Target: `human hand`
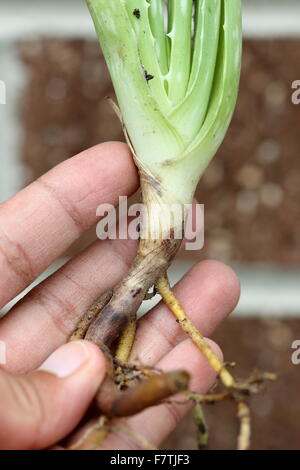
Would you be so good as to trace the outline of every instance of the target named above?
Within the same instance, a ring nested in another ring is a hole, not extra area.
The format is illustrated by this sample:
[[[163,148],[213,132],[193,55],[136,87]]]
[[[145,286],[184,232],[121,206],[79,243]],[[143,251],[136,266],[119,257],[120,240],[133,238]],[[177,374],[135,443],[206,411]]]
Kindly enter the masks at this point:
[[[0,449],[38,449],[51,447],[72,432],[82,419],[105,375],[105,362],[102,354],[95,345],[86,341],[64,344],[82,315],[94,299],[117,283],[127,270],[135,254],[136,242],[129,240],[109,240],[96,242],[28,293],[0,322],[0,340],[6,345],[7,363],[0,369]],[[92,148],[58,166],[0,206],[0,269],[1,275],[0,308],[25,289],[83,233],[97,222],[96,209],[100,203],[117,204],[119,195],[131,195],[138,187],[138,177],[127,145],[119,143],[107,143]],[[215,374],[196,348],[185,336],[165,305],[159,304],[139,322],[132,358],[138,358],[143,364],[169,370],[184,368],[192,374],[191,389],[204,394],[215,380]],[[239,282],[231,269],[216,261],[205,261],[198,264],[185,275],[174,289],[199,330],[207,336],[232,311],[239,297]],[[140,435],[153,446],[158,447],[189,409],[190,405],[163,404],[121,421],[133,434]],[[135,449],[142,445],[127,434],[118,432],[109,436],[102,445],[107,449]],[[211,342],[213,348],[221,356],[219,348]]]

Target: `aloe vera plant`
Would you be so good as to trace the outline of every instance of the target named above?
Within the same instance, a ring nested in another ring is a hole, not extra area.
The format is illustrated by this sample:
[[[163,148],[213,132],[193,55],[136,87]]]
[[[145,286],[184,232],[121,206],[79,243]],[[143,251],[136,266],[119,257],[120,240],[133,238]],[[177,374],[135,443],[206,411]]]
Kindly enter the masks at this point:
[[[144,179],[144,185],[156,183],[160,190],[162,200],[189,204],[201,176],[223,140],[235,106],[239,81],[241,56],[241,9],[240,0],[112,0],[88,0],[88,4],[115,89],[125,129],[130,140],[137,165]]]
[[[104,419],[131,415],[156,404],[173,394],[183,392],[186,398],[196,403],[195,415],[199,433],[198,439],[201,449],[207,436],[203,434],[204,424],[200,403],[209,403],[229,399],[235,403],[240,424],[238,450],[248,449],[250,442],[250,411],[244,397],[258,390],[258,385],[275,378],[274,374],[255,374],[242,383],[237,382],[224,364],[218,358],[188,316],[170,288],[166,272],[182,241],[186,206],[191,203],[196,187],[207,166],[217,151],[226,133],[235,107],[240,75],[242,38],[241,17],[241,0],[87,0],[101,46],[111,75],[118,101],[114,107],[120,117],[126,138],[139,171],[144,211],[137,255],[129,271],[116,287],[104,294],[94,303],[82,318],[71,338],[91,340],[99,346],[107,358],[107,376],[95,399]],[[202,396],[188,391],[189,375],[184,371],[174,371],[166,374],[128,362],[135,335],[137,310],[152,286],[157,289],[181,326],[208,361],[226,388],[225,392]],[[109,432],[99,420],[73,448],[84,449],[98,448]],[[127,384],[132,371],[147,379],[136,384]],[[125,376],[125,391],[120,390],[120,374]]]
[[[101,300],[101,315],[96,315],[87,330],[86,337],[96,343],[111,346],[127,324],[135,320],[135,314],[147,292],[165,272],[179,247],[181,240],[173,235],[182,226],[185,216],[185,205],[191,203],[197,185],[201,176],[218,149],[225,135],[235,107],[239,81],[241,60],[241,0],[86,0],[111,76],[118,101],[119,114],[140,175],[143,200],[145,208],[138,253],[131,269],[122,281],[105,300]],[[175,206],[182,208],[175,216],[166,217],[168,209]]]
[[[85,338],[97,344],[105,354],[108,361],[108,375],[97,396],[97,402],[104,416],[127,416],[159,402],[165,397],[188,388],[189,377],[185,370],[150,378],[135,389],[130,388],[122,395],[115,382],[115,366],[131,370],[127,363],[135,335],[137,310],[152,287],[156,287],[184,330],[192,339],[220,377],[224,385],[233,390],[236,384],[233,378],[192,323],[173,294],[167,281],[166,272],[182,242],[186,205],[191,203],[198,181],[223,140],[234,110],[238,89],[241,60],[241,1],[235,0],[87,0],[101,46],[111,75],[118,101],[116,108],[140,175],[144,211],[137,255],[127,274],[112,290],[102,295],[85,314],[72,335],[71,340]],[[96,427],[87,441],[80,448],[94,447],[98,431]],[[115,352],[116,339],[119,343]]]

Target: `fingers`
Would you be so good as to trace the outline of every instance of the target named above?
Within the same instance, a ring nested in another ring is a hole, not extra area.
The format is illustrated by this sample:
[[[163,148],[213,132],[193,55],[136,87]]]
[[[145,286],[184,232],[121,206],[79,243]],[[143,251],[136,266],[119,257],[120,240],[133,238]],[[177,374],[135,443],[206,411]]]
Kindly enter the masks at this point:
[[[102,381],[105,373],[105,360],[97,347],[90,343],[81,341],[65,345],[51,355],[42,366],[40,370],[25,376],[13,376],[5,372],[0,371],[0,449],[37,449],[49,447],[70,433],[80,421]]]
[[[137,246],[137,241],[130,240],[108,240],[94,243],[94,244],[64,266],[57,272],[36,287],[12,308],[7,316],[0,321],[0,340],[6,342],[7,356],[6,370],[16,373],[24,373],[37,367],[54,349],[63,344],[74,329],[79,320],[94,300],[104,292],[116,285],[129,268],[133,260]]]
[[[0,269],[1,281],[0,308],[26,287],[74,242],[82,233],[96,222],[96,210],[101,202],[117,204],[119,195],[128,195],[135,191],[138,185],[137,173],[129,149],[125,144],[117,143],[106,143],[94,147],[62,163],[12,198],[0,205]]]
[[[0,322],[0,339],[6,343],[7,355],[6,369],[16,373],[23,373],[36,367],[57,347],[65,342],[83,313],[95,297],[116,284],[126,271],[134,256],[135,242],[117,241],[111,242],[96,243],[35,289]],[[239,297],[239,283],[233,271],[224,265],[214,261],[206,261],[198,264],[178,283],[175,290],[192,319],[203,334],[208,335],[233,309]],[[174,346],[185,337],[180,327],[175,321],[168,308],[161,304],[139,322],[136,340],[132,355],[132,360],[139,359],[143,364],[153,365]],[[100,269],[105,275],[99,274]]]
[[[150,408],[139,414],[128,419],[119,421],[117,426],[121,429],[115,433],[110,435],[104,442],[100,449],[117,449],[121,450],[140,449],[145,448],[143,443],[147,442],[150,447],[158,447],[162,442],[175,428],[184,416],[192,407],[193,403],[183,404],[174,404],[164,404]],[[216,378],[216,375],[198,349],[187,339],[179,344],[162,359],[156,366],[160,369],[167,371],[179,369],[185,369],[191,374],[191,381],[189,389],[199,393],[206,393],[213,384]],[[222,354],[218,346],[211,341],[209,341],[216,354],[223,360]],[[173,397],[172,400],[181,400],[185,398],[180,397]]]
[[[79,320],[90,305],[99,295],[114,286],[126,272],[134,257],[137,242],[126,240],[96,242],[53,275],[35,288],[21,301],[0,322],[0,340],[6,343],[7,359],[6,370],[16,373],[25,373],[39,366],[44,359],[55,349],[65,342],[75,328]]]
[[[240,293],[239,281],[232,269],[222,263],[215,261],[204,261],[193,267],[175,287],[174,291],[189,316],[201,333],[209,337],[214,330],[235,307],[238,301]],[[154,365],[186,336],[181,327],[175,320],[172,314],[161,301],[160,304],[151,311],[139,322],[135,341],[131,356],[132,361],[137,360],[143,364]]]

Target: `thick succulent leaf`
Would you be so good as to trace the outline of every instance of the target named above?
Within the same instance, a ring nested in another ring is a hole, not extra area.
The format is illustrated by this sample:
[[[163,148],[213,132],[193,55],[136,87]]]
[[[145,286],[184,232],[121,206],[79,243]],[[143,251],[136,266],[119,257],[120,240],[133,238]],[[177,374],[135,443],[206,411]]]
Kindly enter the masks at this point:
[[[134,150],[138,165],[150,174],[162,181],[167,191],[179,194],[181,198],[189,199],[201,175],[221,144],[231,119],[236,101],[240,72],[242,35],[241,26],[241,0],[87,0],[101,45],[111,74],[125,126]]]
[[[124,123],[136,154],[140,160],[149,161],[154,157],[162,161],[175,155],[178,157],[184,150],[185,146],[180,136],[169,120],[165,118],[159,107],[158,100],[154,98],[149,83],[146,78],[144,64],[140,54],[137,35],[131,21],[132,11],[130,16],[127,11],[124,0],[86,0],[93,19],[98,37],[109,69],[121,111]],[[151,54],[155,54],[152,47]]]

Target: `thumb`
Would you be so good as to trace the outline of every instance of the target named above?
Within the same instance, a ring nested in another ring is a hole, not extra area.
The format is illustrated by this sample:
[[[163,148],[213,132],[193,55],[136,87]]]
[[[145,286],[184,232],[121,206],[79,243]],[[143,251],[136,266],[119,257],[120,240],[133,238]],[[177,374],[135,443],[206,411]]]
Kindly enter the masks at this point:
[[[24,376],[15,376],[0,370],[0,449],[39,449],[48,447],[54,444],[71,432],[81,419],[94,396],[105,375],[105,359],[99,349],[93,344],[87,341],[76,341],[65,345],[56,350],[42,365],[39,370]]]

